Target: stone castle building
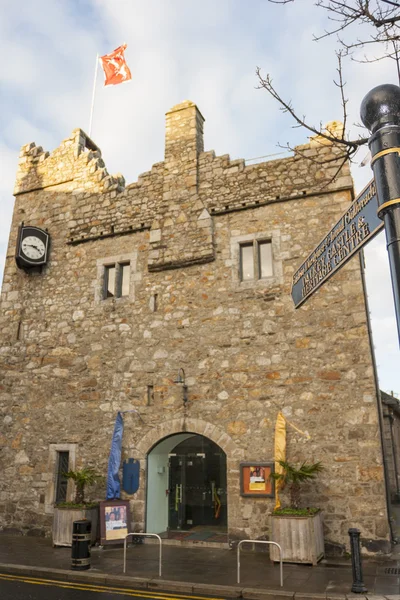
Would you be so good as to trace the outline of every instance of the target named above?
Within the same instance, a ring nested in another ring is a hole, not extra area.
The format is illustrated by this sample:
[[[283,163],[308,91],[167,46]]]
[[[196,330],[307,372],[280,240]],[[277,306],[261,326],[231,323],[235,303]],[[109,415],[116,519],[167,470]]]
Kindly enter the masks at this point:
[[[109,176],[97,146],[78,128],[51,155],[33,143],[22,147],[15,189],[15,204],[0,304],[1,359],[0,391],[1,433],[0,525],[4,530],[17,529],[30,534],[50,532],[54,502],[71,497],[71,489],[62,478],[64,470],[90,465],[105,474],[117,411],[131,411],[124,414],[123,458],[140,459],[140,488],[129,498],[133,529],[158,533],[207,529],[209,542],[268,536],[275,498],[242,496],[239,465],[244,462],[274,462],[274,426],[279,410],[307,436],[288,428],[287,457],[291,462],[322,461],[325,469],[313,484],[305,487],[304,503],[323,508],[326,549],[345,548],[349,527],[359,527],[366,550],[388,550],[389,532],[376,385],[368,328],[361,264],[357,255],[297,311],[290,296],[293,272],[352,201],[353,187],[347,165],[333,183],[334,164],[308,161],[334,158],[333,146],[314,139],[300,148],[302,155],[251,165],[203,150],[203,116],[191,101],[173,107],[166,115],[165,159],[128,186],[121,175]],[[21,223],[42,228],[50,235],[49,259],[44,268],[20,269],[14,261]]]

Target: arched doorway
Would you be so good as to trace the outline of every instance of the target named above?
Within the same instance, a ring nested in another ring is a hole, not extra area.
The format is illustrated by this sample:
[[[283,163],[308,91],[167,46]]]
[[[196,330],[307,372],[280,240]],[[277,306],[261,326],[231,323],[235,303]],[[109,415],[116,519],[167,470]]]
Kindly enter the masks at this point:
[[[203,435],[188,433],[178,433],[164,439],[154,446],[147,456],[147,489],[146,530],[173,539],[204,541],[222,541],[227,532],[227,482],[226,453],[215,443]]]

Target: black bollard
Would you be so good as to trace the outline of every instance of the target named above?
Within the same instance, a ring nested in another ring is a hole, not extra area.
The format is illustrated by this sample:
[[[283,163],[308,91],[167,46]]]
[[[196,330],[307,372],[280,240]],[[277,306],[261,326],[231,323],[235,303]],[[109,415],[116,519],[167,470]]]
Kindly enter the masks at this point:
[[[352,565],[353,581],[351,591],[355,593],[364,593],[368,591],[364,585],[363,578],[361,557],[360,542],[360,531],[355,528],[351,528],[347,531],[350,537],[350,544]]]
[[[91,563],[91,554],[90,550],[91,536],[91,521],[87,520],[81,520],[73,522],[71,562],[71,570],[85,570],[90,569]]]

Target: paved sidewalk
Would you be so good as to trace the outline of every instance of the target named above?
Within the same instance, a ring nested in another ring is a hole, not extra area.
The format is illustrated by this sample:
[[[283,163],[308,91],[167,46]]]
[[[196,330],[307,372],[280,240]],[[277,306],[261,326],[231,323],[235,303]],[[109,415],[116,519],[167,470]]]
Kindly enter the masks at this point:
[[[390,559],[374,561],[363,559],[364,582],[369,592],[365,594],[351,594],[352,576],[350,561],[323,561],[317,566],[283,564],[284,586],[280,588],[279,577],[279,564],[271,564],[267,552],[253,552],[245,549],[241,554],[241,584],[236,583],[237,551],[199,547],[191,548],[163,545],[162,577],[158,578],[158,545],[146,542],[128,547],[126,576],[123,575],[123,547],[92,548],[91,569],[87,571],[74,571],[70,570],[71,548],[53,548],[49,539],[12,535],[0,534],[0,572],[30,575],[52,579],[66,579],[90,583],[120,585],[126,587],[200,594],[230,598],[242,597],[251,600],[269,600],[276,599],[308,600],[361,598],[400,600],[400,578],[396,571],[400,573],[400,555],[393,555]]]

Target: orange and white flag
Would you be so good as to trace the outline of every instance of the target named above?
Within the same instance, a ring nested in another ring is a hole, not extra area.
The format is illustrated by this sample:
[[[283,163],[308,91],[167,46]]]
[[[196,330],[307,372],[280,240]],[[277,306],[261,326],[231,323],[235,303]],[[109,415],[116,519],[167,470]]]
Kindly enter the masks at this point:
[[[112,53],[99,57],[100,63],[103,68],[105,77],[105,86],[110,85],[114,85],[128,81],[132,78],[130,70],[127,65],[125,59],[124,54],[127,44],[123,44],[112,52]]]

